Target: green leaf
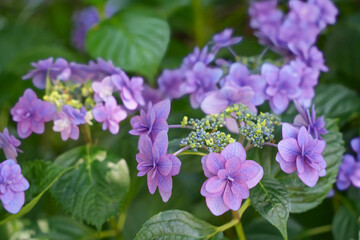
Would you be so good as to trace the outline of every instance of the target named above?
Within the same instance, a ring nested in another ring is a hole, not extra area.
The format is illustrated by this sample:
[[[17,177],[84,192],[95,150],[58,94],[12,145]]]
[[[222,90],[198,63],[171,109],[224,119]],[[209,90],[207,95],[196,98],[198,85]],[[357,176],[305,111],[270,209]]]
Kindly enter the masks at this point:
[[[251,159],[257,161],[263,168],[265,176],[266,175],[271,176],[275,176],[280,170],[281,172],[279,164],[275,161],[275,157],[277,153],[277,148],[269,146],[265,146],[262,148],[253,148],[249,150],[246,152],[247,158],[247,159]]]
[[[53,164],[48,167],[46,171],[47,172],[44,178],[44,183],[47,183],[46,187],[34,198],[22,208],[19,212],[19,213],[12,215],[7,214],[6,218],[1,217],[0,225],[6,223],[6,222],[14,220],[21,217],[29,212],[37,203],[46,191],[56,182],[59,178],[72,169],[73,169],[73,167],[63,168],[58,167],[56,164]]]
[[[127,9],[129,10],[122,10],[109,19],[102,22],[88,32],[86,40],[86,48],[92,57],[101,57],[108,60],[112,60],[114,64],[125,70],[141,74],[149,78],[153,78],[165,53],[169,42],[170,30],[166,21],[155,17],[143,11]]]
[[[90,224],[95,225],[99,230],[105,221],[119,212],[121,208],[129,188],[130,181],[129,176],[129,171],[125,161],[98,148],[93,148],[79,147],[65,153],[56,159],[55,163],[61,166],[76,166],[62,177],[50,190],[54,197],[59,203],[65,211],[69,212],[73,217],[79,220],[83,220]]]
[[[358,239],[360,231],[360,219],[357,215],[356,211],[350,210],[348,207],[342,206],[337,210],[333,220],[333,225],[332,232],[335,240],[353,240]]]
[[[326,176],[318,178],[319,180],[315,186],[311,188],[305,185],[299,178],[296,172],[288,174],[281,172],[276,177],[285,185],[288,190],[291,208],[290,212],[295,213],[305,212],[319,205],[326,198],[336,179],[339,167],[344,151],[344,143],[342,139],[342,135],[338,128],[336,120],[326,119],[326,128],[328,129],[329,133],[323,137],[327,144],[322,154],[327,163],[326,172]]]
[[[162,212],[152,217],[147,221],[144,224],[141,229],[137,234],[134,240],[150,240],[154,239],[181,240],[185,240],[206,239],[211,236],[214,235],[212,239],[224,239],[221,232],[216,234],[216,227],[196,218],[188,212],[177,210],[170,210],[168,211]]]
[[[287,239],[287,221],[289,217],[290,205],[289,198],[286,187],[276,179],[269,177],[265,175],[262,179],[257,186],[250,190],[250,197],[252,204],[257,211],[267,220],[277,228],[281,233],[284,239]]]

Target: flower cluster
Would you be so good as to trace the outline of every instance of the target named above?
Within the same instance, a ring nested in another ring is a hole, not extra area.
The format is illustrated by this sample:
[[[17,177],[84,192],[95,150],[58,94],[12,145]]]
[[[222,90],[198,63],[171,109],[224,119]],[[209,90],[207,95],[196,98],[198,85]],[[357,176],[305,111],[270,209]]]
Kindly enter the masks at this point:
[[[134,77],[130,78],[120,69],[114,66],[111,61],[107,62],[99,58],[96,62],[91,61],[88,65],[69,62],[61,58],[54,60],[50,58],[31,64],[36,67],[22,78],[27,79],[32,78],[34,85],[38,88],[47,90],[42,100],[38,99],[36,94],[32,89],[27,89],[16,105],[11,110],[12,116],[18,127],[18,133],[21,138],[26,138],[33,133],[42,134],[44,131],[44,122],[54,121],[53,130],[60,133],[62,140],[66,140],[70,138],[76,141],[79,137],[79,125],[87,124],[92,125],[92,119],[102,124],[103,131],[108,129],[113,135],[119,132],[119,123],[127,117],[129,111],[133,111],[144,105],[145,101],[142,94],[143,88],[143,79],[140,77]],[[120,106],[113,93],[118,93],[124,106]]]
[[[338,173],[336,185],[339,190],[344,190],[348,188],[352,185],[357,188],[360,188],[360,137],[357,137],[351,140],[351,149],[356,153],[356,157],[350,154],[345,154],[342,160],[342,164],[341,165]]]

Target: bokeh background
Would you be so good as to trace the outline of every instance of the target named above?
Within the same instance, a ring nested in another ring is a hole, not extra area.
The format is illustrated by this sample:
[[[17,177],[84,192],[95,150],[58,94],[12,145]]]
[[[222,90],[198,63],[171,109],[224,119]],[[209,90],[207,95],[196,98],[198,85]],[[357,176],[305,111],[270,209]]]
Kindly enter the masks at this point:
[[[86,49],[80,50],[73,45],[74,21],[74,13],[92,5],[102,5],[96,0],[0,0],[0,130],[7,126],[12,133],[16,133],[16,125],[12,122],[9,111],[26,88],[32,87],[31,81],[24,81],[20,78],[31,69],[30,62],[51,57],[62,57],[70,61],[85,63],[92,59]],[[212,35],[228,27],[234,28],[235,34],[245,38],[235,49],[238,54],[244,56],[255,56],[260,54],[263,48],[257,41],[250,27],[247,12],[249,1],[239,0],[118,0],[110,2],[118,9],[140,8],[166,20],[171,28],[170,42],[165,55],[158,69],[158,76],[164,68],[178,68],[184,56],[191,52],[195,46],[202,46],[211,39]],[[339,9],[338,24],[327,27],[318,40],[317,45],[324,53],[330,71],[321,75],[318,91],[325,91],[322,86],[332,86],[332,96],[319,100],[324,106],[323,113],[329,108],[328,114],[340,118],[340,127],[346,143],[352,138],[359,134],[360,124],[359,104],[360,100],[360,0],[335,0],[335,4]],[[221,224],[232,217],[226,214],[217,218],[212,216],[199,192],[204,179],[199,161],[183,157],[181,174],[175,177],[173,195],[167,204],[163,203],[158,194],[150,195],[147,189],[145,178],[137,178],[135,155],[137,151],[137,138],[128,134],[129,121],[122,122],[119,135],[114,136],[96,126],[92,136],[99,141],[99,146],[105,147],[127,160],[131,173],[131,190],[126,202],[127,214],[122,239],[132,239],[147,219],[162,210],[175,209],[185,210],[202,219],[216,225]],[[0,239],[92,239],[88,233],[92,231],[92,227],[70,218],[59,206],[50,194],[46,193],[34,209],[22,218],[0,226]],[[58,133],[51,131],[52,126],[48,126],[44,135],[33,135],[22,142],[21,148],[24,152],[18,159],[32,186],[26,195],[30,198],[38,191],[35,179],[43,172],[43,164],[34,164],[33,160],[44,160],[50,162],[67,150],[84,144],[84,140],[62,142]],[[300,214],[291,214],[289,222],[289,239],[333,239],[331,232],[311,238],[299,233],[314,227],[332,224],[334,212],[339,199],[327,199],[318,207],[306,213]],[[243,221],[248,240],[281,239],[280,233],[250,208],[245,214]],[[191,109],[187,98],[173,101],[170,123],[178,124],[184,115],[193,117],[202,116],[201,112]],[[360,201],[358,190],[352,189],[345,195],[350,199]],[[182,136],[182,130],[172,130],[169,139],[175,139]],[[230,230],[225,234],[231,239],[235,237],[234,233]],[[156,87],[155,79],[148,79],[151,86]],[[280,1],[285,11],[287,1]],[[267,57],[277,57],[270,53]],[[176,140],[171,144],[176,147]],[[257,231],[261,225],[262,232]]]

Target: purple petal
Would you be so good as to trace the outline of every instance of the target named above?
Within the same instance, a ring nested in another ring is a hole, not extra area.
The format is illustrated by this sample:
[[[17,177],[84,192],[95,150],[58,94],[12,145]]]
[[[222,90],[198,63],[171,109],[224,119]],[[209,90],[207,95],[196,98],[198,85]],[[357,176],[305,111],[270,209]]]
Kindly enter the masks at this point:
[[[157,179],[159,191],[162,198],[163,202],[167,202],[169,199],[171,195],[172,187],[172,179],[170,175],[168,176],[162,176],[161,174],[157,174]]]
[[[138,144],[139,152],[144,154],[147,158],[151,158],[152,156],[152,143],[149,137],[145,135],[141,135],[143,136],[140,136]]]
[[[230,209],[224,204],[223,200],[223,196],[221,195],[217,197],[206,197],[206,203],[210,211],[216,216],[222,215],[224,213]]]
[[[241,172],[244,176],[246,180],[245,184],[246,183],[249,189],[255,187],[259,182],[262,178],[264,173],[263,174],[263,169],[257,162],[250,160],[246,160],[241,166]]]
[[[226,160],[223,156],[217,153],[211,152],[206,159],[206,166],[208,170],[212,173],[216,175],[220,169],[224,169],[225,168],[225,164]]]
[[[160,102],[159,102],[154,105],[155,115],[156,118],[162,118],[167,119],[169,115],[170,111],[171,104],[170,100],[164,100]]]
[[[156,146],[159,150],[159,156],[166,155],[168,146],[168,136],[166,131],[161,131],[156,137],[155,141],[154,142],[153,146]]]
[[[13,199],[10,203],[6,204],[3,203],[4,208],[9,212],[13,214],[14,214],[18,213],[24,204],[25,200],[25,196],[24,192],[16,192]]]
[[[163,155],[162,157],[161,155],[159,162],[157,164],[157,168],[160,174],[164,176],[168,176],[170,173],[172,169],[172,161],[170,159]]]
[[[231,210],[236,211],[240,208],[241,202],[242,199],[238,199],[236,195],[232,193],[231,188],[228,186],[226,186],[223,196],[223,200],[225,205],[231,209]]]
[[[300,149],[296,140],[292,138],[282,139],[278,144],[278,149],[280,154],[284,161],[291,162],[292,162],[296,161],[296,157],[299,155],[301,155],[301,149]]]
[[[294,162],[286,162],[281,156],[279,152],[278,152],[276,156],[276,161],[280,164],[280,168],[286,173],[291,173],[295,171],[296,169],[296,164],[295,160]]]
[[[282,126],[282,136],[284,139],[287,138],[292,138],[297,139],[298,134],[299,130],[299,129],[290,124],[286,123],[285,122]]]
[[[231,190],[235,196],[239,199],[247,199],[249,196],[249,189],[247,185],[248,184],[243,183],[233,182],[231,188]]]
[[[152,194],[154,194],[158,185],[158,181],[157,183],[158,178],[159,177],[155,176],[159,174],[156,174],[156,169],[151,169],[147,174],[147,183],[149,191]]]
[[[304,164],[304,172],[302,173],[297,172],[299,177],[303,182],[303,183],[310,187],[311,187],[315,186],[319,178],[319,175],[317,171],[306,164]]]
[[[177,157],[172,154],[167,154],[167,156],[172,162],[172,167],[170,175],[173,176],[177,175],[178,174],[179,174],[181,166],[181,162]]]
[[[3,204],[3,205],[8,204],[12,201],[13,201],[15,194],[14,192],[9,189],[5,192],[5,193],[0,195],[0,198]]]
[[[204,113],[209,114],[215,114],[220,113],[228,107],[230,103],[229,102],[227,99],[223,98],[219,91],[214,91],[210,93],[209,93],[202,102],[201,105],[201,109]]]
[[[235,142],[226,146],[222,152],[221,151],[221,155],[226,159],[229,159],[233,157],[239,157],[242,162],[246,160],[246,153],[244,148],[239,142]]]
[[[298,137],[297,138],[298,142],[298,146],[301,148],[305,148],[310,140],[311,140],[311,136],[308,132],[304,126],[302,126],[299,131]]]
[[[214,176],[209,179],[205,188],[207,192],[212,193],[218,193],[224,191],[224,189],[226,185],[226,180],[224,179],[220,179],[216,176]]]

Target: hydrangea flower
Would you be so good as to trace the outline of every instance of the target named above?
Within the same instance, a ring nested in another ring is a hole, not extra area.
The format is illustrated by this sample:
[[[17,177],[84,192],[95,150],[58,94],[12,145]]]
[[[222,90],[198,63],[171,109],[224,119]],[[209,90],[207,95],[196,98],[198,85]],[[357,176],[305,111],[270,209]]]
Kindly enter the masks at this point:
[[[93,82],[91,86],[95,94],[94,95],[94,99],[96,102],[100,102],[104,101],[104,102],[110,97],[112,97],[113,91],[113,86],[112,82],[111,77],[106,77],[100,82]]]
[[[233,82],[237,84],[238,86],[242,87],[246,86],[250,86],[255,93],[254,96],[251,101],[256,106],[260,105],[265,101],[266,97],[265,91],[266,83],[265,79],[260,75],[255,75],[257,74],[250,75],[247,67],[240,63],[233,63],[230,67],[228,75],[224,78],[224,85],[228,82]]]
[[[147,113],[142,108],[140,111],[140,116],[135,116],[131,118],[130,123],[133,129],[129,131],[130,134],[135,135],[148,135],[153,141],[159,133],[163,131],[167,132],[168,130],[167,118],[168,118],[170,111],[170,100],[164,100],[153,105],[151,102],[148,104]]]
[[[20,138],[27,138],[33,132],[39,134],[43,134],[45,127],[44,123],[52,120],[56,112],[56,107],[52,103],[41,101],[43,100],[38,99],[35,93],[32,89],[26,89],[23,96],[19,98],[19,100],[14,107],[10,110],[13,120],[13,121],[17,122],[17,131]]]
[[[156,137],[154,142],[146,135],[140,136],[138,147],[139,147],[139,153],[135,156],[138,163],[137,169],[139,170],[138,177],[142,176],[147,175],[147,183],[149,191],[153,195],[158,187],[159,192],[163,201],[167,202],[171,195],[172,191],[172,176],[179,174],[181,163],[179,159],[175,155],[171,154],[167,154],[168,140],[166,131],[161,131]]]
[[[220,49],[225,47],[229,47],[238,43],[242,40],[242,37],[232,37],[233,31],[234,30],[230,28],[226,28],[221,32],[217,34],[214,35],[212,39],[213,43],[212,52],[216,52]]]
[[[278,144],[278,149],[279,151],[276,156],[276,161],[279,163],[282,170],[287,173],[291,173],[296,170],[297,174],[303,183],[310,187],[315,186],[319,178],[326,175],[326,162],[321,154],[326,145],[325,141],[312,138],[311,134],[303,126],[299,129],[289,124],[285,123],[282,126],[282,133],[283,139]]]
[[[242,145],[237,142],[235,142],[228,145],[221,153],[221,154],[213,152],[202,158],[202,164],[205,176],[208,178],[201,187],[201,195],[205,197],[207,205],[212,213],[217,216],[222,214],[229,210],[237,211],[240,208],[242,200],[249,198],[249,189],[255,187],[263,177],[263,169],[259,164],[251,160],[246,160],[246,153]]]
[[[9,134],[9,130],[6,128],[4,128],[3,133],[0,133],[0,148],[2,148],[7,159],[13,159],[16,163],[16,159],[18,155],[17,153],[22,151],[18,148],[21,144],[21,142],[14,136]]]
[[[174,99],[182,97],[185,93],[186,92],[182,92],[180,87],[186,80],[185,75],[183,70],[179,69],[175,69],[173,70],[164,70],[161,75],[158,79],[158,83],[160,91],[161,91],[167,96],[172,99]]]
[[[101,58],[97,58],[97,62],[91,61],[89,63],[89,71],[92,73],[91,80],[96,81],[100,81],[106,77],[109,76],[123,73],[123,71],[121,69],[114,66],[112,60],[106,61]]]
[[[111,78],[113,84],[120,92],[120,96],[123,103],[127,109],[131,110],[135,110],[139,105],[142,106],[145,104],[142,94],[143,88],[143,79],[140,77],[132,77],[131,80],[128,77],[124,72],[119,73],[121,74],[112,75]]]
[[[358,137],[351,140],[351,147],[353,151],[357,154],[357,161],[359,161],[360,163],[360,137]]]
[[[55,116],[53,130],[61,133],[61,137],[63,141],[65,141],[70,138],[76,141],[79,137],[79,129],[78,125],[85,124],[86,122],[85,118],[86,114],[86,110],[84,106],[82,109],[76,109],[69,105],[64,105],[59,113]]]
[[[25,196],[24,192],[29,188],[29,182],[25,179],[21,173],[21,169],[19,165],[11,159],[5,161],[0,164],[0,198],[5,209],[7,211],[13,214],[18,213],[22,207],[25,201]]]
[[[319,16],[317,20],[318,27],[321,29],[323,29],[329,24],[334,24],[336,21],[336,17],[338,13],[338,11],[336,7],[332,1],[330,0],[309,0],[309,3],[315,5],[319,10]]]
[[[280,69],[273,65],[268,63],[262,64],[261,74],[265,79],[267,83],[266,92],[269,98],[270,104],[271,109],[277,114],[279,114],[286,110],[289,104],[290,100],[294,99],[300,96],[301,90],[299,87],[300,82],[300,78],[298,74],[288,65],[284,66]]]
[[[110,97],[106,100],[105,105],[101,104],[97,104],[92,110],[94,119],[98,122],[104,123],[102,125],[102,129],[104,130],[109,129],[109,130],[112,134],[116,134],[118,133],[120,128],[119,123],[127,117],[127,112],[117,105],[116,99],[114,97]]]
[[[299,113],[294,119],[294,125],[298,126],[299,127],[303,126],[306,127],[309,132],[313,134],[314,138],[317,138],[322,139],[321,135],[324,135],[328,133],[328,132],[325,127],[326,124],[323,116],[316,118],[316,115],[315,106],[313,105],[310,113],[309,109],[306,108],[300,104],[296,101],[295,100],[295,105]]]
[[[255,94],[251,87],[247,86],[243,87],[240,87],[231,81],[219,90],[216,90],[207,94],[207,95],[204,99],[201,104],[201,108],[204,113],[209,114],[215,114],[220,113],[226,109],[229,106],[233,104],[243,104],[247,106],[251,111],[255,112],[257,111],[255,107],[251,102]]]
[[[313,46],[308,51],[299,53],[299,58],[311,68],[315,71],[321,71],[326,72],[328,71],[328,67],[325,64],[325,62],[323,54],[317,47]]]
[[[348,188],[351,184],[358,188],[360,188],[360,162],[357,162],[353,156],[349,154],[345,154],[342,160],[342,164],[340,166],[338,174],[337,179],[336,185],[339,190],[344,190]]]
[[[61,80],[64,81],[70,80],[69,79],[71,75],[71,70],[66,60],[61,58],[56,59],[54,63],[53,62],[53,57],[44,60],[40,60],[36,63],[34,62],[30,64],[36,69],[32,70],[31,71],[21,78],[24,79],[28,79],[32,78],[32,83],[33,81],[34,86],[40,89],[45,89],[46,85],[46,81],[47,75],[51,81]]]
[[[211,61],[212,62],[215,56],[216,55],[212,52],[209,52],[209,50],[208,46],[205,46],[201,51],[199,47],[195,47],[193,52],[183,59],[183,62],[181,66],[182,69],[192,69],[196,63],[200,62],[204,64],[204,65],[208,65]]]
[[[191,71],[186,72],[186,83],[183,84],[180,89],[185,92],[190,94],[190,103],[193,108],[198,108],[205,97],[207,93],[217,89],[217,84],[221,77],[223,73],[222,69],[215,68],[211,68],[207,67],[204,63],[199,62],[194,65]]]

